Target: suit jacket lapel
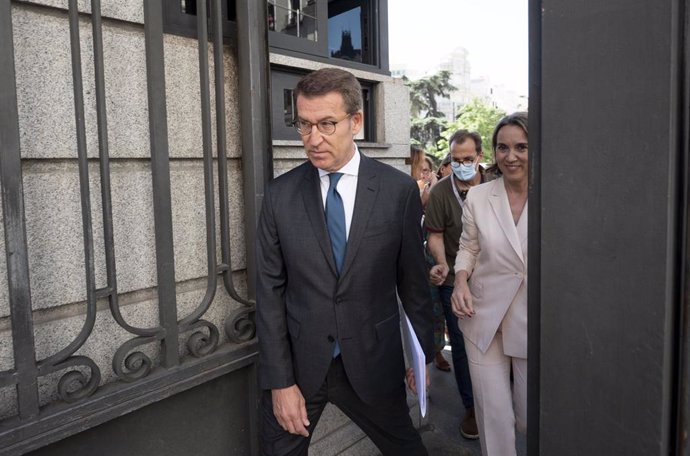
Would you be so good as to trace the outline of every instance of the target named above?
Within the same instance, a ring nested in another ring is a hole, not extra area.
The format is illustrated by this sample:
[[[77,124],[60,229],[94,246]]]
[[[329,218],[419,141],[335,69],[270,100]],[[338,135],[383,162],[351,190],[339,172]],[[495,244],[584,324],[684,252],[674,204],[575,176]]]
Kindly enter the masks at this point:
[[[307,216],[310,222],[316,238],[323,253],[334,274],[337,274],[337,271],[326,224],[320,185],[321,185],[317,168],[309,166],[304,174],[305,184],[302,188],[302,196]]]
[[[504,233],[515,252],[523,263],[525,262],[522,253],[522,247],[516,226],[513,219],[506,191],[503,183],[503,179],[497,179],[493,182],[493,186],[489,202]]]
[[[372,166],[371,159],[360,153],[361,158],[357,186],[354,209],[348,238],[346,254],[341,274],[341,278],[345,276],[353,262],[362,239],[369,219],[372,213],[372,209],[378,194],[379,186],[379,181],[375,172]]]

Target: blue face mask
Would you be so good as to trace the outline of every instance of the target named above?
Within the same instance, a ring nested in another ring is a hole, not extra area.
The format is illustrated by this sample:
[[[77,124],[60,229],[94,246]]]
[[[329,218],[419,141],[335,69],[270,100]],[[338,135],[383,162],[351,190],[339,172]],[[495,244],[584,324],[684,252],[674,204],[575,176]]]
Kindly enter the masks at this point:
[[[474,164],[470,165],[466,165],[455,162],[451,162],[451,166],[454,174],[459,180],[464,181],[470,181],[475,177],[477,172],[476,168]]]

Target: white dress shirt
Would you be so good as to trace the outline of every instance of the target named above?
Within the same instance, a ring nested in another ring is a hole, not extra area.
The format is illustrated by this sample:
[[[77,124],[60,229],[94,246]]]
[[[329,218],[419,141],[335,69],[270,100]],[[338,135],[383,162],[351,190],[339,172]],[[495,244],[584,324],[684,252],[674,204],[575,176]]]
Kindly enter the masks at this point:
[[[349,238],[350,227],[353,215],[356,193],[360,160],[360,155],[357,146],[355,145],[355,152],[351,160],[336,172],[344,173],[340,179],[336,188],[343,201],[346,223],[346,238]],[[330,183],[329,172],[319,168],[319,172],[321,187],[322,201],[325,209],[327,194]]]

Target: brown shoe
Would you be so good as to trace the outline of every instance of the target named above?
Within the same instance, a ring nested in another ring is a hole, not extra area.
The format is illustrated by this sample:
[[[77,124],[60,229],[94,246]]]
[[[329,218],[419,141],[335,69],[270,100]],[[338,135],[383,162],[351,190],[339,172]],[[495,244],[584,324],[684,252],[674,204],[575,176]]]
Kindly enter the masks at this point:
[[[450,372],[451,368],[450,365],[441,352],[439,352],[441,351],[437,352],[434,359],[434,363],[435,367],[442,371],[446,372]]]
[[[474,407],[467,410],[465,415],[460,425],[460,433],[464,438],[474,440],[479,438],[479,434],[475,416]]]

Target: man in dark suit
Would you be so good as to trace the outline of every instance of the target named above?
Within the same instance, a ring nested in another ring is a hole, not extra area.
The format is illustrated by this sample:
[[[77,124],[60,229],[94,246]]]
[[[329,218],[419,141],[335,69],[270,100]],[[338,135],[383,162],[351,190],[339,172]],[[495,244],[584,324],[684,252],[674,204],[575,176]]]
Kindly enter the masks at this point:
[[[361,86],[351,73],[329,67],[308,74],[298,82],[295,93],[298,116],[294,124],[301,135],[308,161],[267,184],[258,231],[257,260],[257,328],[260,349],[259,380],[262,391],[261,422],[261,455],[307,455],[311,435],[327,402],[333,403],[359,425],[385,455],[424,455],[428,454],[409,416],[404,381],[405,375],[397,292],[429,362],[433,359],[432,308],[426,276],[420,221],[422,212],[417,185],[407,174],[360,154],[353,140],[363,126]]]

